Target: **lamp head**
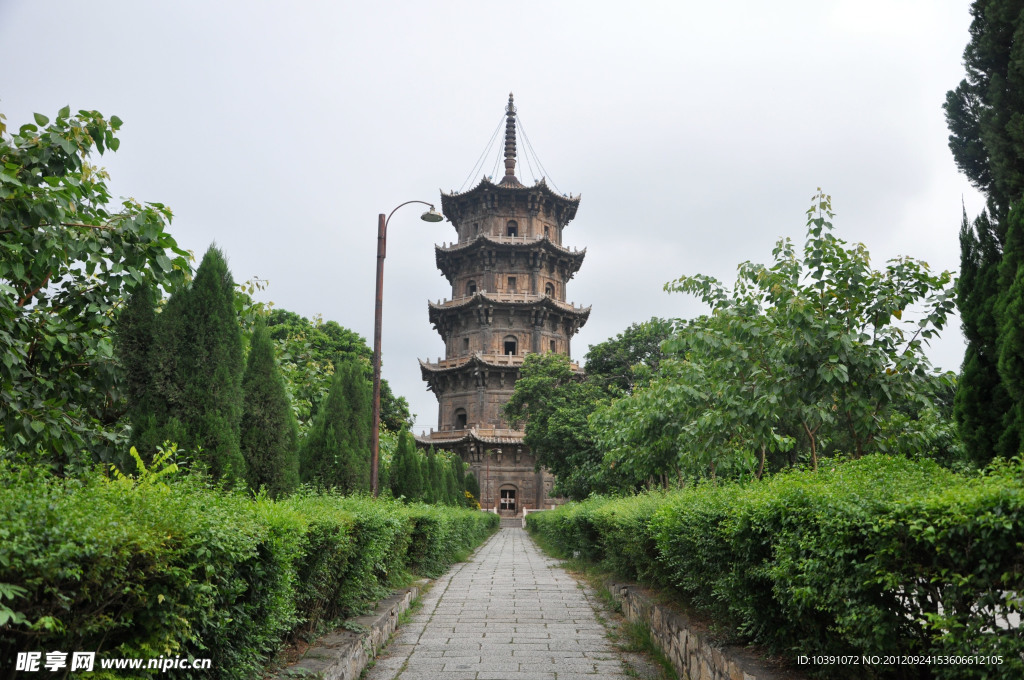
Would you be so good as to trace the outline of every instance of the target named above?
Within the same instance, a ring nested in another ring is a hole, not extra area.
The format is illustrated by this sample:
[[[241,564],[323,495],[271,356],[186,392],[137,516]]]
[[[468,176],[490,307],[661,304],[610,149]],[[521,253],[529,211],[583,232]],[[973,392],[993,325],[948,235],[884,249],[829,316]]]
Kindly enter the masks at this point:
[[[426,222],[436,223],[444,220],[444,216],[440,213],[436,211],[433,205],[430,205],[430,209],[426,212],[421,215],[421,219]]]

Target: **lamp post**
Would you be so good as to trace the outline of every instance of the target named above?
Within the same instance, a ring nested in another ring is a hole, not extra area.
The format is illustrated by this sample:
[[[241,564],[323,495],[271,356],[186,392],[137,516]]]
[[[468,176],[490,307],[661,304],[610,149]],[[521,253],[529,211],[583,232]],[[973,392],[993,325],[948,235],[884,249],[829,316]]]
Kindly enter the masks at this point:
[[[371,434],[371,485],[373,497],[377,497],[379,493],[379,447],[381,376],[382,299],[383,279],[383,268],[386,250],[386,235],[387,225],[391,217],[399,208],[412,203],[418,203],[429,206],[429,210],[421,215],[421,219],[427,222],[440,222],[445,218],[435,210],[434,205],[423,201],[414,200],[401,203],[385,217],[384,213],[379,214],[378,227],[375,308],[374,342],[373,351],[373,418]]]

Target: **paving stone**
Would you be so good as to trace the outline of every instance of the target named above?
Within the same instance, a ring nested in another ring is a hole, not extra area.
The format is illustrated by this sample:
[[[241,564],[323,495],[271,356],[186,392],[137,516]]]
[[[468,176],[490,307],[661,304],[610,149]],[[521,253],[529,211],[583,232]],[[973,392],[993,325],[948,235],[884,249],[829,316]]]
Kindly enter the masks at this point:
[[[627,678],[620,657],[606,637],[603,625],[596,619],[590,597],[570,575],[541,553],[522,528],[503,528],[476,552],[471,562],[459,564],[437,580],[423,599],[423,609],[398,633],[375,666],[366,673],[365,680],[569,680],[576,678],[620,680]]]

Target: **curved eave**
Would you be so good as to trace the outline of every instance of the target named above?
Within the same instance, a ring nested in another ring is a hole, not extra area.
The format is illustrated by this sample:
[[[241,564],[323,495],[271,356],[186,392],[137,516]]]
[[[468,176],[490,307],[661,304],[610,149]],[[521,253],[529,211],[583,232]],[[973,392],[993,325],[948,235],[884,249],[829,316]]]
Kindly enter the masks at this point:
[[[565,212],[563,226],[569,223],[575,216],[581,197],[558,194],[551,190],[543,178],[532,186],[526,186],[521,184],[503,183],[495,184],[485,177],[474,188],[462,193],[453,192],[449,193],[441,192],[441,199],[442,211],[449,220],[456,224],[461,213],[460,206],[464,204],[480,200],[486,195],[492,192],[508,195],[528,195],[532,193],[538,194],[544,199],[562,207]]]
[[[511,371],[520,370],[524,359],[516,354],[510,361],[498,361],[488,360],[487,355],[475,354],[469,356],[446,360],[441,363],[436,363],[419,360],[421,371],[425,379],[429,376],[458,372],[469,366],[477,367],[482,366],[491,369],[503,369]]]
[[[460,310],[471,307],[487,304],[501,308],[516,307],[529,308],[540,306],[568,315],[583,317],[588,317],[592,306],[580,307],[558,301],[546,295],[525,295],[520,299],[505,298],[485,292],[478,291],[472,295],[457,300],[438,303],[428,300],[428,310],[432,321],[435,314]]]
[[[486,249],[508,252],[529,253],[539,248],[553,258],[566,260],[569,266],[568,271],[570,277],[579,271],[586,254],[586,248],[579,250],[572,250],[556,244],[546,237],[528,241],[511,242],[485,235],[480,235],[472,240],[447,246],[435,245],[435,262],[437,267],[451,283],[453,275],[454,259],[458,257],[471,257]]]
[[[426,436],[413,436],[418,445],[426,447],[430,446],[443,447],[475,443],[495,445],[522,445],[525,433],[513,432],[498,436],[478,435],[474,429],[446,433],[436,432]]]

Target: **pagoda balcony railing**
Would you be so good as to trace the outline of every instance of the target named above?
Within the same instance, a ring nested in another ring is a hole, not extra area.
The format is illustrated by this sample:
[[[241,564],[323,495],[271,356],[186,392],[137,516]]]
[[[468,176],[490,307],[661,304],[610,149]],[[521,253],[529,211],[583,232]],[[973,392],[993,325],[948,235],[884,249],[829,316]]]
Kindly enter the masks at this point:
[[[481,290],[475,293],[459,296],[450,300],[446,298],[437,300],[436,305],[441,306],[458,305],[478,294],[482,294],[495,301],[510,302],[536,302],[546,298],[550,298],[560,306],[572,307],[575,308],[575,302],[565,302],[546,294],[523,292],[492,292]]]
[[[442,359],[439,356],[436,361],[431,363],[439,369],[452,368],[458,367],[474,356],[478,357],[487,363],[493,365],[499,365],[518,366],[522,364],[525,358],[525,354],[490,354],[477,352],[472,354]],[[574,371],[579,371],[580,369],[578,362],[570,361],[570,368]]]
[[[490,428],[470,427],[459,429],[454,426],[449,425],[438,431],[431,428],[429,432],[429,436],[440,435],[445,435],[465,433],[471,433],[479,437],[521,437],[524,431],[507,428]]]
[[[548,237],[544,236],[514,236],[481,234],[477,234],[463,241],[453,242],[446,242],[441,244],[441,248],[450,248],[467,245],[480,238],[486,237],[495,242],[505,244],[520,244],[539,243],[545,240],[552,240]],[[571,248],[551,241],[555,245],[563,250],[577,253],[580,251],[575,246]]]

